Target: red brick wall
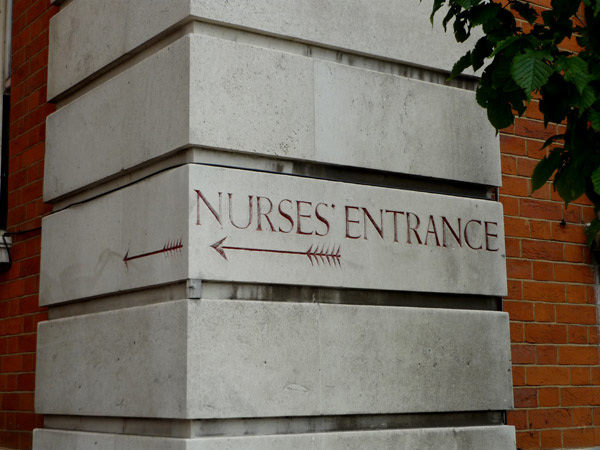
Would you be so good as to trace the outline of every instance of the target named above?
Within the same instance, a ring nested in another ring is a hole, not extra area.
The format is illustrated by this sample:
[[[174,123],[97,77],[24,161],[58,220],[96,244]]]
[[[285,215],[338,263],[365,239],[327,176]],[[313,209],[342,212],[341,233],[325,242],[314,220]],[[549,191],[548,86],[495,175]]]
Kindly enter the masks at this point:
[[[517,428],[517,447],[524,449],[583,448],[600,445],[600,372],[597,303],[595,289],[597,270],[592,264],[592,256],[586,244],[585,225],[595,217],[591,204],[583,198],[566,208],[549,183],[532,195],[530,178],[537,161],[546,154],[546,150],[540,150],[546,138],[563,131],[563,125],[550,125],[546,130],[538,106],[534,101],[523,118],[516,119],[515,125],[501,134],[503,186],[500,192],[505,214],[508,280],[509,294],[504,303],[504,309],[510,314],[515,410],[508,413],[508,422]],[[572,39],[562,43],[564,50],[578,51],[577,43]],[[550,0],[531,0],[540,10],[550,7]]]
[[[535,103],[525,118],[517,119],[515,125],[501,134],[503,186],[500,192],[505,214],[509,295],[503,305],[510,316],[516,410],[508,414],[509,423],[517,427],[518,447],[524,449],[589,447],[600,444],[600,407],[600,379],[595,274],[584,231],[585,223],[593,220],[593,208],[583,199],[566,208],[548,183],[531,197],[530,175],[537,161],[546,152],[539,149],[547,136],[556,133],[556,126],[552,125],[545,131]]]
[[[9,179],[9,199],[8,232],[40,228],[41,217],[51,209],[42,203],[42,188],[45,124],[45,119],[54,107],[45,103],[47,71],[49,19],[57,10],[50,5],[50,0],[13,0],[13,21]],[[44,309],[38,307],[38,294],[41,239],[40,230],[13,236],[14,245],[11,251],[13,266],[9,272],[0,274],[0,446],[18,449],[31,449],[32,429],[43,425],[42,417],[34,414],[34,400],[36,335],[37,323],[47,318]]]
[[[505,301],[505,310],[510,313],[516,410],[508,413],[509,423],[517,427],[519,448],[564,448],[600,445],[600,376],[594,271],[585,242],[584,223],[591,221],[593,210],[586,202],[577,202],[566,209],[548,184],[531,198],[529,177],[536,162],[544,153],[539,151],[544,138],[555,130],[544,130],[540,115],[534,104],[526,118],[518,119],[514,127],[501,134],[501,144],[504,187],[500,191],[505,210],[509,295]],[[9,191],[9,232],[36,229],[40,226],[40,218],[51,209],[41,201],[42,189],[45,119],[54,107],[45,103],[48,30],[49,17],[56,12],[48,0],[14,0],[12,100]],[[31,449],[31,429],[42,425],[41,417],[33,413],[36,330],[37,322],[47,319],[45,311],[38,307],[40,232],[36,231],[14,236],[12,271],[0,275],[0,446],[18,449]]]

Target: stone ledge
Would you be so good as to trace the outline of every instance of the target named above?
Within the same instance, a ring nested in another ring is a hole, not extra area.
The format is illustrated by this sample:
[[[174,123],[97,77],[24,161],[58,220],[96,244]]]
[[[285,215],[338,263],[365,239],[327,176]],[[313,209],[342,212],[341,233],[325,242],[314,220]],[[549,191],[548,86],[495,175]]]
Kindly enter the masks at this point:
[[[93,450],[109,448],[135,450],[366,450],[418,449],[423,450],[514,450],[516,446],[514,426],[494,426],[490,427],[442,428],[383,431],[362,431],[338,433],[322,433],[291,435],[254,436],[230,438],[226,437],[183,439],[154,438],[122,435],[74,432],[38,429],[34,431],[34,450]]]

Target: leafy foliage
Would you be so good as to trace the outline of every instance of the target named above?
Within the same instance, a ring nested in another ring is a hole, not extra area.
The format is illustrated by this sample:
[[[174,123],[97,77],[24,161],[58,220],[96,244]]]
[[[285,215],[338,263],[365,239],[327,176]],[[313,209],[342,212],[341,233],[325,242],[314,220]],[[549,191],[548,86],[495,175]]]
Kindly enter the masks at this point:
[[[597,216],[600,212],[600,0],[551,0],[551,9],[540,8],[521,0],[505,0],[501,3],[494,0],[434,0],[431,22],[437,13],[445,8],[446,14],[442,22],[445,30],[451,22],[457,42],[465,42],[471,35],[474,28],[481,27],[484,36],[455,65],[451,73],[452,79],[471,67],[475,72],[485,66],[476,95],[478,103],[485,108],[491,124],[498,130],[513,125],[515,114],[522,115],[533,97],[538,98],[546,127],[550,122],[566,124],[565,131],[548,139],[542,148],[548,147],[548,155],[537,164],[532,177],[532,190],[538,189],[554,176],[553,183],[555,189],[567,205],[584,194],[595,204]],[[570,40],[577,42],[580,50],[577,54],[558,47]],[[600,221],[596,218],[589,228],[590,242],[600,230]]]

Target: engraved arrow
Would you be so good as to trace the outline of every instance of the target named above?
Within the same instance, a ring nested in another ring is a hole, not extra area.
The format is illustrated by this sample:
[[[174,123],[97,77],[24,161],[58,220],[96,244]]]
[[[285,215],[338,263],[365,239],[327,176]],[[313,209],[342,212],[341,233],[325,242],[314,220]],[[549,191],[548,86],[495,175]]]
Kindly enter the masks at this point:
[[[300,251],[276,249],[255,248],[245,247],[227,246],[223,245],[227,237],[209,246],[213,249],[226,260],[228,259],[224,250],[230,250],[251,252],[272,253],[294,255],[300,255],[307,256],[312,266],[316,263],[318,265],[327,263],[330,266],[337,266],[341,267],[341,257],[340,246],[336,247],[332,247],[328,246],[326,249],[324,245],[318,246],[312,246],[306,251]]]
[[[127,268],[129,261],[150,256],[158,254],[166,254],[174,252],[179,250],[183,248],[182,241],[181,237],[177,240],[173,241],[168,241],[161,249],[132,256],[129,256],[129,249],[123,259],[123,260]]]

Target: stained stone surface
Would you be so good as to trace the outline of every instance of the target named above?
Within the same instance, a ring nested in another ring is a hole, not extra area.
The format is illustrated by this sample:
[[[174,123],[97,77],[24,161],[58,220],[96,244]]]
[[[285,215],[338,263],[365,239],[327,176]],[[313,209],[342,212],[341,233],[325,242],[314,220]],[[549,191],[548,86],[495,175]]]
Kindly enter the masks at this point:
[[[45,201],[49,201],[182,148],[192,146],[254,155],[372,169],[495,186],[501,184],[498,140],[483,111],[476,103],[474,92],[307,57],[194,33],[177,41],[58,110],[48,118],[44,190]]]
[[[417,308],[228,300],[181,300],[159,304],[43,322],[39,327],[36,398],[36,411],[43,414],[192,419],[407,413],[502,410],[512,408],[512,393],[508,317],[506,313]]]
[[[411,430],[360,431],[356,432],[234,437],[223,437],[186,439],[151,438],[147,437],[52,430],[35,430],[34,435],[34,450],[111,450],[116,448],[131,450],[279,450],[283,448],[293,450],[409,450],[514,450],[516,446],[514,426],[490,426],[486,427],[443,428]]]
[[[48,216],[43,221],[40,303],[46,305],[188,279],[275,284],[503,296],[506,292],[506,274],[501,203],[497,202],[257,172],[190,164],[169,170],[107,195]]]
[[[63,92],[157,36],[170,31],[184,23],[196,19],[201,21],[280,37],[286,40],[301,41],[320,46],[409,63],[414,65],[449,71],[456,60],[467,50],[466,46],[456,44],[451,33],[444,33],[441,24],[442,12],[434,28],[429,21],[431,5],[417,0],[381,0],[377,2],[366,0],[237,0],[230,1],[182,0],[169,0],[167,8],[163,0],[137,0],[133,1],[111,0],[76,0],[67,5],[51,20],[48,95],[50,99]]]

